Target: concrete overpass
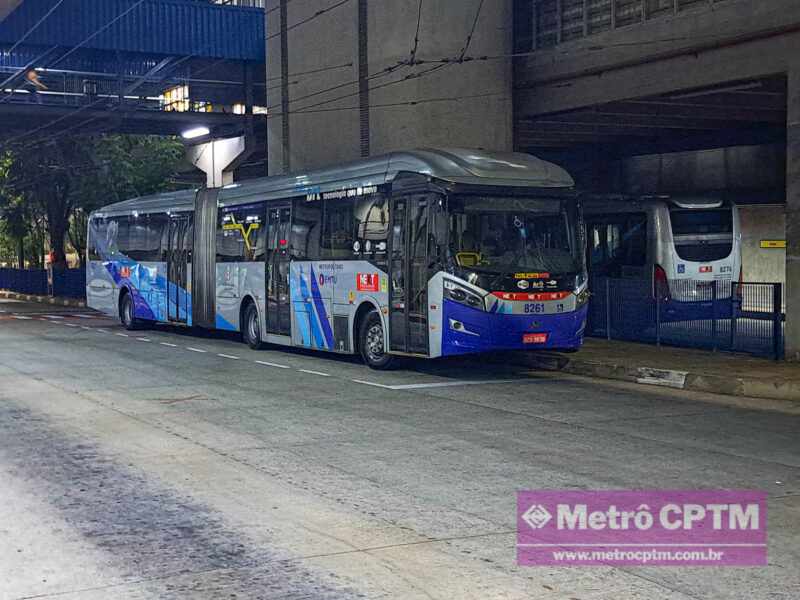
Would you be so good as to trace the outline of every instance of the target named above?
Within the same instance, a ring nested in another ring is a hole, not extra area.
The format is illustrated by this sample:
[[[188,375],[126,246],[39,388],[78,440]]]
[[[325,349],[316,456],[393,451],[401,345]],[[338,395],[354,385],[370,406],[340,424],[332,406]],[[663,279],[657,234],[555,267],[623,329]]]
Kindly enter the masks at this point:
[[[696,164],[713,149],[727,156],[752,150],[756,154],[737,163],[763,185],[763,174],[779,171],[767,187],[780,190],[770,201],[784,203],[788,248],[785,261],[787,293],[786,353],[789,358],[800,359],[800,57],[800,5],[794,0],[717,0],[611,1],[533,0],[526,14],[528,31],[515,66],[515,147],[583,167],[582,184],[605,190],[619,185],[619,164],[631,166],[627,157],[693,151]],[[721,176],[725,188],[734,188],[741,182],[740,171],[730,169]],[[778,152],[755,152],[756,148],[778,148]],[[697,167],[698,179],[710,175]],[[686,177],[686,171],[674,172],[674,178]]]

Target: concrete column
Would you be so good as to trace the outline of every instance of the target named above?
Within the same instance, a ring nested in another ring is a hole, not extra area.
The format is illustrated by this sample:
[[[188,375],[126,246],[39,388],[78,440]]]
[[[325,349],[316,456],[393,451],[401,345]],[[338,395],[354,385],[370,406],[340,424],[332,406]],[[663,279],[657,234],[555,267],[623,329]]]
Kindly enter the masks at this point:
[[[420,4],[418,0],[394,0],[390,2],[348,2],[320,14],[319,0],[292,0],[285,8],[288,32],[282,48],[280,26],[280,0],[268,0],[267,5],[269,108],[268,134],[270,174],[278,173],[285,164],[294,172],[359,158],[364,153],[379,154],[395,150],[429,146],[472,147],[499,150],[512,150],[512,60],[468,60],[473,57],[508,55],[512,50],[512,0],[496,0],[482,3],[478,0],[423,2],[419,27],[419,42],[415,45]],[[458,59],[466,45],[479,5],[482,9],[463,61],[445,65],[436,61]],[[283,55],[287,72],[286,85],[279,85]],[[288,106],[288,123],[282,116]]]
[[[233,171],[250,153],[244,135],[239,137],[213,140],[187,147],[187,156],[194,166],[207,174],[207,187],[211,188],[222,187],[233,183]]]
[[[788,92],[787,97],[788,107],[787,130],[787,161],[786,184],[787,191],[786,224],[787,247],[786,260],[786,327],[785,331],[786,355],[788,360],[800,361],[800,61],[794,61],[788,74]]]

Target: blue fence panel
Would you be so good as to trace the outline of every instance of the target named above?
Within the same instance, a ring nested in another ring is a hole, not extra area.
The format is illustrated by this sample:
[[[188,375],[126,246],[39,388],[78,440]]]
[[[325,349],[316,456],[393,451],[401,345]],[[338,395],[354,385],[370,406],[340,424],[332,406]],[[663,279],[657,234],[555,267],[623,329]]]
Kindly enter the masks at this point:
[[[43,270],[0,269],[0,289],[35,295],[43,295],[47,294],[47,272]]]
[[[596,277],[591,280],[592,299],[590,307],[587,335],[606,338],[704,349],[736,351],[779,358],[783,355],[783,331],[785,318],[782,311],[782,285],[772,283],[740,283],[725,281],[671,281],[655,285],[651,280],[617,279]]]
[[[84,269],[71,269],[67,270],[54,272],[53,279],[53,295],[57,297],[62,297],[84,299],[86,292],[86,275]]]

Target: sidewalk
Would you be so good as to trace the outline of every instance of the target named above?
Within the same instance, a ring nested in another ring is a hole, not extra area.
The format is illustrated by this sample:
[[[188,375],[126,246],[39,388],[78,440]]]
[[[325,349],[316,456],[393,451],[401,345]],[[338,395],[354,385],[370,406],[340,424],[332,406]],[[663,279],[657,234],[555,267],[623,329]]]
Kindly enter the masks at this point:
[[[523,363],[536,369],[555,370],[578,375],[673,387],[682,389],[720,394],[780,400],[800,401],[800,364],[774,361],[738,354],[656,346],[626,342],[587,338],[584,347],[575,354],[547,353],[524,355]]]
[[[1,290],[0,291],[0,298],[11,299],[30,302],[36,302],[60,306],[82,308],[86,306],[86,302],[83,300],[68,298],[33,295]]]

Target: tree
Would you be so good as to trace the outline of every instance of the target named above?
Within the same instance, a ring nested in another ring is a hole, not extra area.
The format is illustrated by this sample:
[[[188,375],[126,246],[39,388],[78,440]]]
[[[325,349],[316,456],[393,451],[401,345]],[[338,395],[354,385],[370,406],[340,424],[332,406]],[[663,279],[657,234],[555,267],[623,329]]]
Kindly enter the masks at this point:
[[[27,233],[27,221],[22,198],[13,191],[9,184],[9,177],[13,159],[11,153],[4,153],[0,158],[0,217],[3,221],[2,232],[7,245],[13,245],[20,270],[25,266],[25,253],[24,240]]]
[[[179,166],[183,156],[183,146],[177,139],[152,136],[119,136],[68,138],[62,137],[5,154],[0,166],[0,215],[10,236],[24,238],[35,225],[45,225],[55,268],[66,268],[66,240],[84,261],[86,245],[86,222],[91,211],[109,203],[165,190],[172,186],[171,178]]]

